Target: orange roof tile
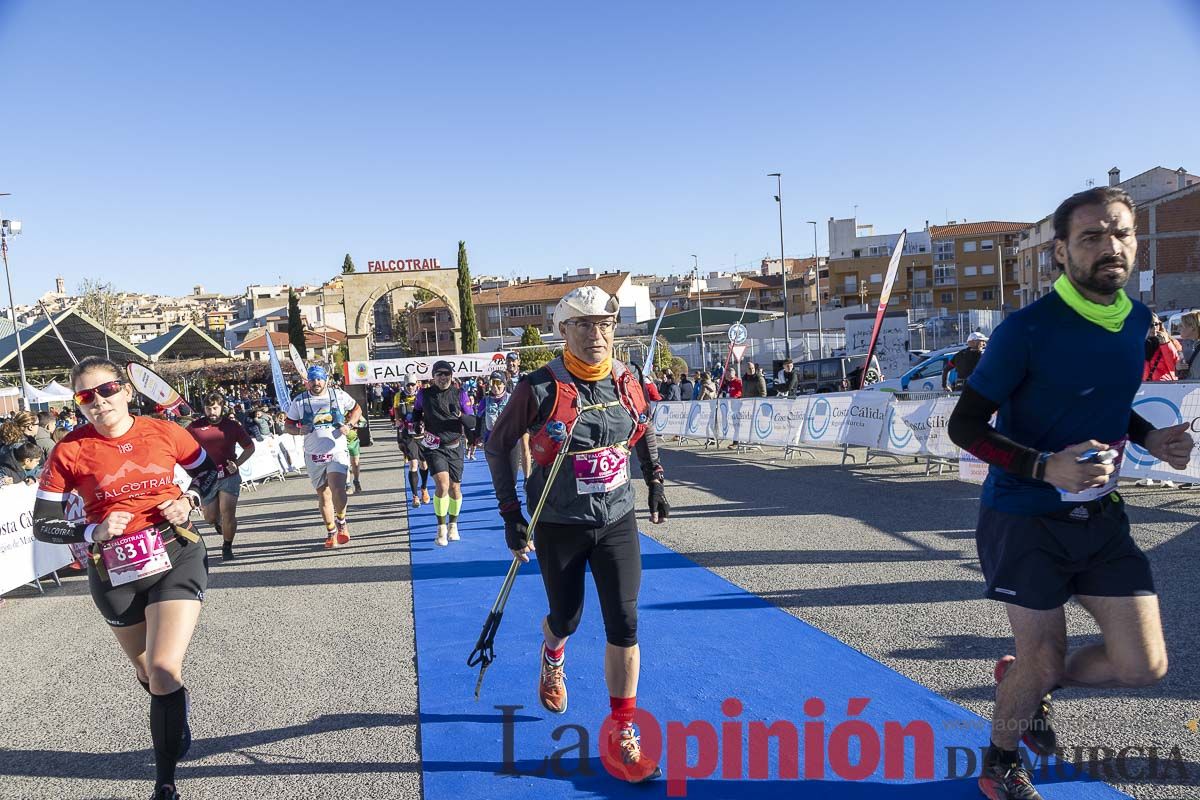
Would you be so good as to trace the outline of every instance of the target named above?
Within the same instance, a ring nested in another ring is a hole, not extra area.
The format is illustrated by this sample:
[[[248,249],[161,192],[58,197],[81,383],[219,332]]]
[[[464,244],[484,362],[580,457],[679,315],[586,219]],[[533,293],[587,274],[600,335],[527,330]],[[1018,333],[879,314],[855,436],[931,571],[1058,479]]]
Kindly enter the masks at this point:
[[[341,344],[345,339],[345,334],[331,329],[327,332],[305,331],[305,346],[323,346],[327,337],[330,344]],[[266,333],[258,333],[246,340],[235,348],[235,352],[267,351]],[[276,350],[281,353],[286,353],[290,342],[288,333],[271,331],[270,335]]]
[[[951,239],[960,237],[994,233],[1005,233],[1018,232],[1027,228],[1034,224],[1026,222],[985,221],[981,222],[956,224],[939,226],[930,226],[929,232],[932,239]]]

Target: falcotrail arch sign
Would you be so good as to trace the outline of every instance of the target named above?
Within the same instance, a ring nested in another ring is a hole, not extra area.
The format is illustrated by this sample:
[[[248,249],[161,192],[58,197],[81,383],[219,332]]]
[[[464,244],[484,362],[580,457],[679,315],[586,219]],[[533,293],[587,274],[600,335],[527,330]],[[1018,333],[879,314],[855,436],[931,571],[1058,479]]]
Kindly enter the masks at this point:
[[[349,362],[367,362],[370,356],[368,344],[374,305],[381,297],[396,290],[417,288],[426,290],[445,303],[451,315],[451,326],[456,342],[461,326],[461,310],[458,299],[457,268],[442,268],[437,258],[409,258],[368,261],[368,272],[362,273],[357,272],[342,275],[344,304]]]

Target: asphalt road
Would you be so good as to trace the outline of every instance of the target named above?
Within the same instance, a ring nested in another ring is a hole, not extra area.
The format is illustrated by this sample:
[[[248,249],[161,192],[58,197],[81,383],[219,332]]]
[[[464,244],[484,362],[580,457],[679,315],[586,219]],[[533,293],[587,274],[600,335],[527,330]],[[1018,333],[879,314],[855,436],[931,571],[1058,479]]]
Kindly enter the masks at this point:
[[[185,670],[193,696],[194,751],[178,772],[185,799],[270,797],[421,797],[409,557],[399,457],[390,437],[382,435],[363,454],[365,493],[352,499],[352,546],[329,553],[320,548],[321,529],[306,477],[295,477],[243,495],[238,560],[222,565],[217,538],[210,534],[212,573],[205,609]],[[776,450],[739,456],[673,445],[663,449],[673,513],[667,525],[642,527],[655,538],[903,674],[985,716],[990,714],[992,663],[1011,648],[1002,607],[984,600],[972,539],[979,488],[888,460],[841,468],[833,454],[785,463]],[[73,576],[41,598],[26,589],[11,594],[0,616],[0,798],[133,798],[149,796],[153,771],[145,695],[87,595],[85,580]],[[1151,557],[1161,596],[1172,664],[1169,676],[1156,687],[1130,691],[1063,691],[1055,701],[1060,739],[1070,747],[1158,747],[1160,778],[1109,776],[1111,784],[1139,798],[1200,798],[1200,738],[1185,723],[1200,716],[1200,671],[1191,657],[1198,636],[1194,596],[1200,549],[1195,521],[1200,492],[1125,489],[1138,540]],[[1099,633],[1088,617],[1072,608],[1069,617],[1072,644],[1090,641]],[[1178,746],[1186,774],[1164,760]],[[1149,771],[1144,758],[1127,762],[1134,776]]]

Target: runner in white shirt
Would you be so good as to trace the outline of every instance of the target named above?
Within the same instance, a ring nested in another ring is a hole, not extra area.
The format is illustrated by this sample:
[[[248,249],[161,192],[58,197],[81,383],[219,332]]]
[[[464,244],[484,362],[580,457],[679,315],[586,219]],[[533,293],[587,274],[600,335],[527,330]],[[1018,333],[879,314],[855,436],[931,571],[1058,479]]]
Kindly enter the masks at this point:
[[[326,528],[325,548],[348,544],[350,540],[346,518],[347,497],[346,480],[350,464],[346,437],[363,413],[351,395],[329,384],[327,370],[321,366],[311,366],[307,372],[307,391],[290,401],[285,429],[288,433],[304,436],[304,457],[309,476],[318,497],[320,511]]]

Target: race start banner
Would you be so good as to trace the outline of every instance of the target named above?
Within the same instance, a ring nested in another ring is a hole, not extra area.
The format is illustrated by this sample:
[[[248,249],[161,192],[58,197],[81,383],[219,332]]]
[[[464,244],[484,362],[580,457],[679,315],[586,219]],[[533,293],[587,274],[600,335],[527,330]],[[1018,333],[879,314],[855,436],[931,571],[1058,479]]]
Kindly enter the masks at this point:
[[[453,365],[455,377],[469,377],[484,376],[495,370],[504,370],[506,351],[501,352],[465,354],[451,354],[443,356],[425,356],[412,358],[362,361],[349,361],[345,363],[345,378],[347,385],[357,385],[424,380],[430,379],[433,364],[443,359]]]

